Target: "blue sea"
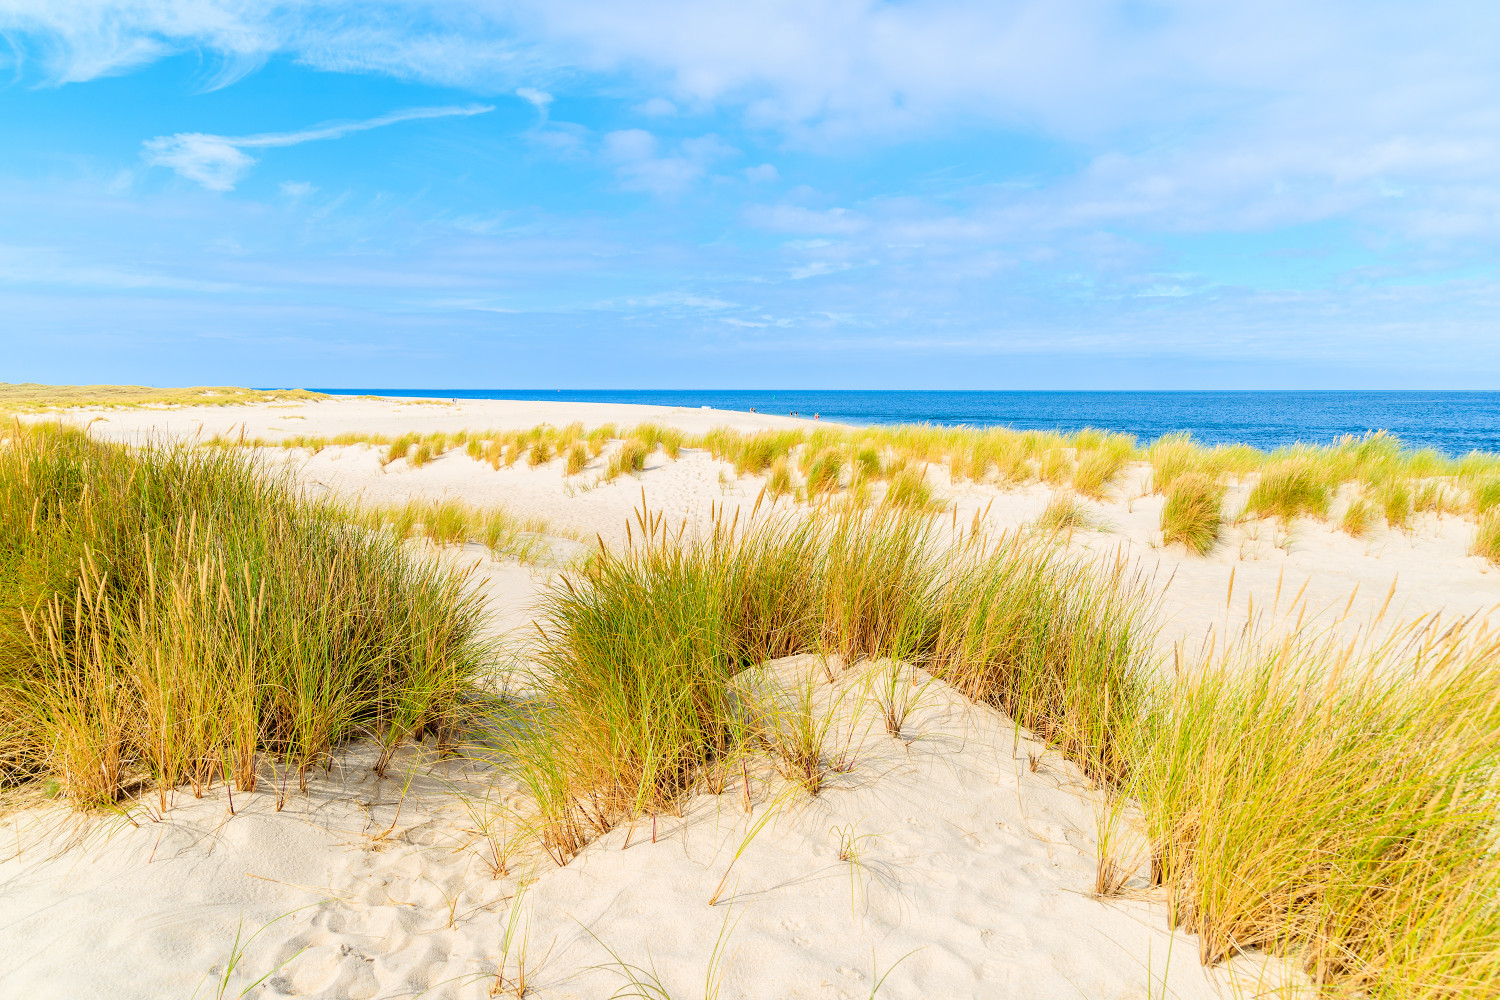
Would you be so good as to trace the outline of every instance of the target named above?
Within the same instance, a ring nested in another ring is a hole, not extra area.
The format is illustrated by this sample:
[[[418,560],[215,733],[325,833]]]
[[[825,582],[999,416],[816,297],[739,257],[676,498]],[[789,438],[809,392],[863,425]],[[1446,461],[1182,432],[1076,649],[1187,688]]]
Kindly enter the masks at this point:
[[[921,423],[1070,431],[1092,427],[1132,434],[1144,441],[1172,432],[1187,431],[1204,444],[1246,443],[1266,450],[1295,442],[1328,443],[1344,435],[1385,429],[1409,445],[1457,455],[1473,450],[1500,451],[1500,391],[917,391],[895,390],[459,390],[455,389],[323,388],[325,393],[474,399],[557,400],[697,407],[797,415],[855,424]]]

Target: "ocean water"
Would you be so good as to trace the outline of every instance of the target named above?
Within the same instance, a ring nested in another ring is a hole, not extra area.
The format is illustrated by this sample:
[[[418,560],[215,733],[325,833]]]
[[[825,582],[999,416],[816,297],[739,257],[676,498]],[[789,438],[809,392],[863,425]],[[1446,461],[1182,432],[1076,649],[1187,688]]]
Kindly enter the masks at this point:
[[[1091,427],[1132,434],[1144,441],[1184,430],[1206,444],[1246,443],[1266,450],[1296,442],[1329,443],[1344,435],[1386,430],[1410,446],[1457,455],[1473,450],[1500,451],[1500,391],[1119,391],[599,390],[322,389],[326,393],[477,399],[555,400],[634,403],[795,414],[854,424],[920,423],[1069,431]]]

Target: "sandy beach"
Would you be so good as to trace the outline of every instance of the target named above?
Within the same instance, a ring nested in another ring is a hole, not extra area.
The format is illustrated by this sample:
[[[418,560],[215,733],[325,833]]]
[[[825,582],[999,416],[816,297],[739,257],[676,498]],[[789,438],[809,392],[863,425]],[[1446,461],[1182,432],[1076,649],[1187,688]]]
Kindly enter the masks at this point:
[[[830,684],[816,658],[800,655],[757,668],[816,692],[818,711],[847,763],[814,798],[782,789],[769,771],[690,798],[679,812],[611,830],[561,866],[526,839],[526,790],[478,751],[448,759],[411,745],[377,778],[369,746],[350,746],[303,791],[272,776],[251,793],[173,791],[165,811],[151,794],[112,813],[77,816],[40,801],[10,812],[0,835],[0,995],[34,998],[284,997],[553,997],[1214,998],[1299,995],[1308,989],[1300,971],[1256,952],[1205,968],[1194,935],[1170,929],[1165,905],[1147,883],[1141,846],[1123,851],[1138,868],[1115,898],[1094,895],[1101,834],[1121,824],[1093,780],[992,708],[969,701],[944,682],[895,664],[851,664]],[[1080,500],[1090,523],[1059,538],[1071,557],[1122,566],[1155,596],[1160,661],[1253,631],[1276,635],[1297,623],[1347,631],[1434,614],[1485,619],[1500,607],[1500,570],[1468,551],[1474,521],[1452,514],[1418,514],[1407,531],[1381,526],[1359,539],[1313,519],[1236,521],[1249,484],[1231,486],[1223,537],[1204,557],[1161,543],[1161,496],[1149,492],[1149,465],[1129,465],[1103,501]],[[469,545],[440,557],[475,569],[497,634],[524,635],[537,599],[560,569],[596,545],[621,546],[641,505],[690,533],[708,531],[715,518],[747,517],[766,483],[699,449],[650,455],[642,472],[602,481],[607,452],[567,477],[561,460],[496,468],[456,448],[416,468],[370,444],[255,449],[265,462],[286,464],[308,490],[377,505],[451,497],[553,525],[547,557],[524,564]],[[130,443],[448,432],[656,422],[697,435],[719,426],[748,431],[828,426],[788,416],[607,404],[336,399],[223,407],[67,411],[62,417],[100,439]],[[954,483],[939,465],[924,472],[954,529],[980,526],[995,534],[1032,530],[1057,488]],[[858,693],[879,670],[899,670],[916,703],[893,740]]]

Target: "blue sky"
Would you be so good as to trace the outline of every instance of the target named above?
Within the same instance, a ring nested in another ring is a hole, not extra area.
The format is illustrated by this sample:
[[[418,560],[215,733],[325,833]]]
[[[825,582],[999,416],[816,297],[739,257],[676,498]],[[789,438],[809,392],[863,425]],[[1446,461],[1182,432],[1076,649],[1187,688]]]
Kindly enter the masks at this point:
[[[0,380],[422,387],[850,387],[929,388],[1500,387],[1500,7],[1482,3],[1050,0],[877,3],[866,0],[646,0],[267,2],[256,0],[0,0]]]

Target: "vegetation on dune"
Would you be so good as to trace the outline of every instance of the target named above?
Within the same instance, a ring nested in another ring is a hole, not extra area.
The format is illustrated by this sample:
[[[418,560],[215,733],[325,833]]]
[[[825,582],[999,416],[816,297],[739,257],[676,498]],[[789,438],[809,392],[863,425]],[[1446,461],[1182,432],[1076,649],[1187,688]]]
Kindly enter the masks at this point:
[[[1071,494],[1065,491],[1057,491],[1036,521],[1037,526],[1045,531],[1060,532],[1092,528],[1096,524],[1087,509]]]
[[[1327,518],[1332,492],[1325,471],[1309,459],[1298,456],[1281,460],[1264,468],[1246,500],[1242,515],[1274,517],[1286,524],[1301,516],[1309,516],[1319,519]]]
[[[928,430],[717,433],[680,441],[644,426],[609,452],[614,472],[639,471],[652,452],[701,446],[767,478],[769,489],[818,497],[810,509],[757,511],[692,538],[642,510],[623,549],[601,549],[545,591],[530,651],[537,670],[490,707],[498,762],[531,790],[541,842],[563,864],[601,833],[750,779],[745,758],[759,755],[795,788],[816,795],[842,763],[815,709],[814,685],[780,689],[765,663],[797,653],[817,655],[830,681],[894,662],[920,667],[1008,717],[1077,766],[1143,844],[1138,857],[1113,857],[1101,842],[1100,871],[1140,871],[1167,899],[1173,923],[1196,934],[1204,963],[1261,948],[1300,963],[1328,997],[1500,999],[1500,799],[1500,642],[1477,626],[1426,620],[1379,641],[1289,637],[1275,646],[1242,645],[1164,670],[1154,660],[1149,591],[1121,566],[1070,561],[1048,535],[1029,531],[993,539],[951,528],[926,484],[935,463],[989,481],[1019,467],[1103,491],[1137,452],[1116,436]],[[541,525],[447,500],[361,510],[303,498],[287,482],[228,449],[124,449],[54,425],[16,426],[0,449],[0,782],[10,786],[49,780],[75,804],[106,804],[135,789],[230,781],[250,789],[265,758],[304,773],[352,736],[376,736],[387,750],[424,732],[450,742],[479,715],[481,602],[462,578],[416,558],[400,541],[477,542],[526,559]],[[1323,517],[1347,497],[1340,526],[1357,537],[1391,514],[1477,512],[1473,552],[1500,564],[1500,505],[1486,502],[1496,466],[1481,456],[1451,462],[1376,435],[1329,449],[1289,449],[1271,456],[1165,438],[1146,450],[1166,538],[1204,552],[1221,527],[1226,483],[1252,474],[1246,512],[1272,518]],[[564,456],[569,468],[605,454],[618,432],[586,433],[577,426],[493,436],[414,437],[379,442],[392,462],[461,447],[472,457]],[[904,713],[890,697],[884,730],[900,739]],[[883,502],[863,503],[862,490],[883,478]],[[1127,881],[1101,875],[1095,889],[1108,895]]]
[[[177,449],[136,451],[94,441],[78,430],[42,424],[13,427],[0,452],[0,785],[51,778],[65,797],[79,804],[105,804],[142,783],[200,788],[222,778],[252,789],[259,758],[270,757],[303,772],[355,734],[377,737],[390,752],[401,740],[426,732],[452,740],[465,715],[465,699],[487,652],[479,640],[482,606],[463,578],[407,555],[393,540],[351,524],[348,510],[302,498],[285,482],[231,452]]]
[[[211,387],[207,386],[172,388],[116,385],[50,385],[31,383],[0,383],[0,411],[35,412],[77,407],[128,408],[151,406],[217,406],[261,402],[307,401],[330,398],[325,395],[304,390],[258,390],[235,387]]]
[[[1470,550],[1471,554],[1481,556],[1496,566],[1500,566],[1500,509],[1492,509],[1480,519],[1476,528]]]
[[[610,459],[604,477],[605,481],[612,481],[623,474],[637,474],[644,471],[646,462],[652,452],[650,446],[645,442],[637,438],[630,438],[623,442]]]
[[[550,550],[544,535],[560,533],[538,518],[521,518],[502,507],[481,507],[451,498],[433,500],[412,499],[401,505],[363,505],[349,510],[346,516],[352,521],[401,541],[420,538],[438,545],[481,544],[495,557],[507,557],[531,564],[542,560]]]
[[[995,706],[1082,768],[1108,798],[1138,804],[1143,854],[1124,861],[1166,891],[1173,923],[1198,935],[1201,960],[1211,964],[1253,948],[1285,955],[1301,965],[1328,996],[1500,997],[1500,859],[1493,850],[1500,810],[1491,788],[1500,763],[1500,644],[1481,631],[1428,620],[1380,643],[1335,644],[1294,636],[1272,648],[1241,647],[1164,675],[1149,665],[1146,591],[1120,571],[1060,560],[1045,539],[1016,535],[992,544],[972,536],[943,540],[933,519],[908,512],[845,505],[818,507],[810,517],[719,527],[706,540],[686,541],[643,513],[630,548],[601,555],[548,593],[540,620],[538,699],[518,706],[510,753],[540,807],[542,837],[560,862],[613,826],[677,807],[684,795],[725,790],[745,754],[768,754],[788,780],[813,795],[836,762],[811,710],[811,688],[778,692],[767,705],[757,664],[804,651],[827,657],[829,674],[887,658],[924,667],[971,698]],[[1195,472],[1174,478],[1174,495],[1216,493],[1219,485]]]
[[[1165,544],[1181,543],[1190,551],[1200,555],[1209,551],[1218,539],[1222,527],[1223,515],[1222,511],[1225,488],[1222,482],[1200,472],[1186,472],[1172,478],[1161,513],[1160,524]]]
[[[922,664],[977,699],[998,705],[1101,777],[1119,777],[1125,765],[1114,735],[1133,702],[1132,665],[1143,649],[1137,590],[1101,582],[1082,568],[1054,561],[1046,543],[1013,538],[991,546],[975,538],[940,547],[929,517],[895,509],[842,506],[797,519],[773,517],[746,528],[719,524],[707,539],[685,543],[650,516],[641,514],[632,545],[620,553],[601,551],[582,574],[567,577],[547,594],[538,620],[541,702],[527,706],[512,751],[543,815],[548,846],[563,860],[599,833],[638,816],[667,809],[753,746],[781,745],[760,730],[765,714],[746,710],[746,693],[735,686],[737,674],[767,660],[802,652],[837,654],[846,662],[887,657]]]
[[[1252,948],[1292,955],[1330,995],[1382,997],[1500,997],[1500,861],[1494,849],[1499,812],[1492,785],[1500,763],[1500,645],[1488,634],[1459,631],[1434,619],[1376,644],[1290,638],[1275,646],[1236,651],[1154,690],[1134,728],[1126,793],[1140,803],[1150,849],[1151,880],[1168,890],[1173,923],[1198,935],[1201,959],[1210,964]]]
[[[1221,484],[1220,504],[1231,486],[1247,487],[1246,499],[1234,519],[1273,518],[1287,525],[1304,516],[1326,521],[1339,495],[1358,494],[1340,518],[1339,527],[1360,538],[1374,529],[1373,510],[1393,529],[1410,530],[1419,514],[1479,517],[1500,505],[1500,456],[1477,452],[1452,460],[1430,450],[1410,450],[1385,432],[1345,438],[1329,446],[1294,445],[1266,453],[1245,445],[1202,446],[1185,433],[1166,435],[1141,448],[1133,437],[1088,428],[1074,433],[912,425],[858,428],[831,427],[743,432],[720,427],[697,436],[649,422],[626,430],[610,425],[585,431],[581,424],[510,431],[464,431],[400,436],[346,434],[330,438],[291,436],[275,442],[245,438],[213,439],[213,445],[320,449],[331,444],[367,443],[385,448],[385,463],[405,458],[413,467],[460,447],[497,468],[513,466],[523,454],[533,466],[564,456],[566,476],[577,475],[612,442],[619,442],[600,474],[601,482],[644,471],[645,459],[660,449],[672,460],[685,448],[700,449],[734,466],[737,475],[765,476],[767,493],[810,501],[834,495],[930,510],[949,507],[930,483],[929,470],[946,470],[952,483],[984,483],[1006,488],[1041,482],[1102,502],[1115,494],[1132,462],[1150,465],[1149,490],[1170,498],[1178,478]],[[1191,537],[1170,534],[1196,552],[1205,537],[1203,523]],[[1188,497],[1184,492],[1173,506],[1173,521]]]
[[[1349,501],[1340,520],[1339,529],[1354,538],[1365,538],[1374,526],[1377,515],[1376,509],[1365,497],[1357,496]]]

